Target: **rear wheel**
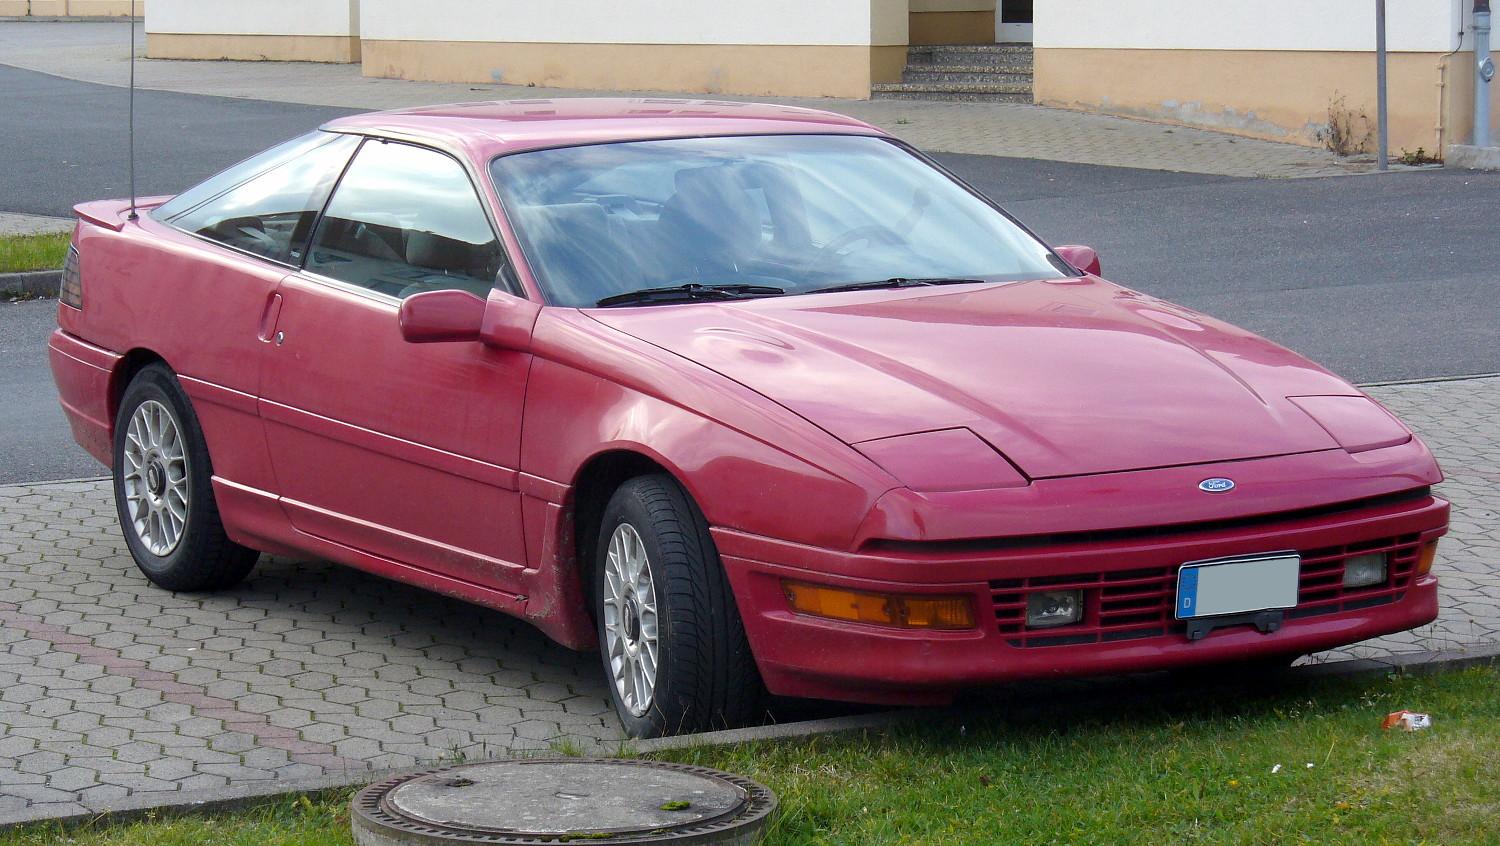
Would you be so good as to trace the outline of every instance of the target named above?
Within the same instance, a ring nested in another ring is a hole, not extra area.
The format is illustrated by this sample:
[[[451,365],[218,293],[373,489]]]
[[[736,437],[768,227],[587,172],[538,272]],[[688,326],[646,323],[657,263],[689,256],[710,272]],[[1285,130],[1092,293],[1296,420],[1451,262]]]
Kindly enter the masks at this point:
[[[601,652],[612,701],[630,737],[650,737],[743,725],[756,717],[761,707],[762,687],[728,581],[702,515],[675,481],[663,474],[630,479],[615,492],[605,510],[596,547],[595,598]]]
[[[156,585],[172,591],[196,591],[226,588],[242,580],[252,569],[260,553],[231,542],[223,528],[211,486],[212,469],[204,440],[188,399],[174,375],[162,364],[151,364],[135,375],[124,393],[115,422],[113,453],[113,478],[118,517],[128,547],[139,569]]]

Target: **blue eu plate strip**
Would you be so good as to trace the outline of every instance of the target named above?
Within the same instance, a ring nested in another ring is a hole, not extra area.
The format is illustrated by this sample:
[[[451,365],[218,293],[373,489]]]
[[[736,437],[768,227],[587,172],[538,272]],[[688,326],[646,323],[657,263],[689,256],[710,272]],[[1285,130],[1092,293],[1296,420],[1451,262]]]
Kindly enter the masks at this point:
[[[1197,597],[1199,569],[1195,567],[1181,569],[1179,576],[1178,593],[1178,618],[1189,618],[1196,615],[1196,601]]]

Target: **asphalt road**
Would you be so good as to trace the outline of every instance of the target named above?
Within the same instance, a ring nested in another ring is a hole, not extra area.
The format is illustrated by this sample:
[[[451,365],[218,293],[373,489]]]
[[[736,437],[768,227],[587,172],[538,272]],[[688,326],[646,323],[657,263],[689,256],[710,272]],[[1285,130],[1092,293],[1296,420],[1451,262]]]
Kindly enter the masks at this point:
[[[127,92],[120,88],[75,81],[0,65],[0,211],[67,216],[73,205],[84,200],[128,196]],[[173,194],[254,153],[353,110],[138,90],[135,96],[138,195]]]
[[[47,361],[46,349],[47,337],[54,327],[57,304],[53,300],[0,304],[0,484],[31,481],[81,478],[104,475],[105,469],[73,442],[68,426],[59,406]]]
[[[1100,251],[1106,278],[1172,300],[1242,326],[1287,346],[1359,383],[1500,372],[1500,173],[1440,170],[1303,180],[1236,179],[973,156],[940,156],[941,161],[996,199],[1051,243],[1086,243]]]
[[[1252,180],[980,156],[938,155],[943,163],[994,197],[1051,243],[1088,243],[1101,252],[1107,277],[1251,328],[1361,382],[1500,372],[1500,261],[1496,214],[1500,206],[1500,174],[1439,171],[1312,180]],[[81,200],[126,194],[123,91],[0,66],[0,211],[61,215]],[[137,92],[139,193],[175,193],[235,161],[347,111],[328,108],[145,91]],[[52,303],[0,305],[0,472],[0,483],[91,475],[101,469],[72,443],[56,403],[45,361],[45,339],[52,323]]]

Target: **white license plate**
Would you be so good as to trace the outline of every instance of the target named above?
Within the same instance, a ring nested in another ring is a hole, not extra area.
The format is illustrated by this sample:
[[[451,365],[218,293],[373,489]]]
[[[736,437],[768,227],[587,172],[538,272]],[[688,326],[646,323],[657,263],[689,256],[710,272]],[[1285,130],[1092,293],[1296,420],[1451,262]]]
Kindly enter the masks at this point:
[[[1179,572],[1175,617],[1181,619],[1239,614],[1264,610],[1296,607],[1299,587],[1300,556],[1295,553],[1274,553],[1260,556],[1193,562],[1182,565]]]

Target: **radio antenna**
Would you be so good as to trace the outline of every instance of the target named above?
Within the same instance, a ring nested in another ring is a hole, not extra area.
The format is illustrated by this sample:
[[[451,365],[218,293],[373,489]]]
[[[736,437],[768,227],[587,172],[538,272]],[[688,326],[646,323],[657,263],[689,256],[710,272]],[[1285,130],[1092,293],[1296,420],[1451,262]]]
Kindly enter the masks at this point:
[[[137,196],[135,166],[134,122],[135,77],[136,29],[136,18],[132,8],[130,18],[130,42],[128,113],[128,172],[130,196],[129,220],[134,221],[138,219],[137,207]]]

